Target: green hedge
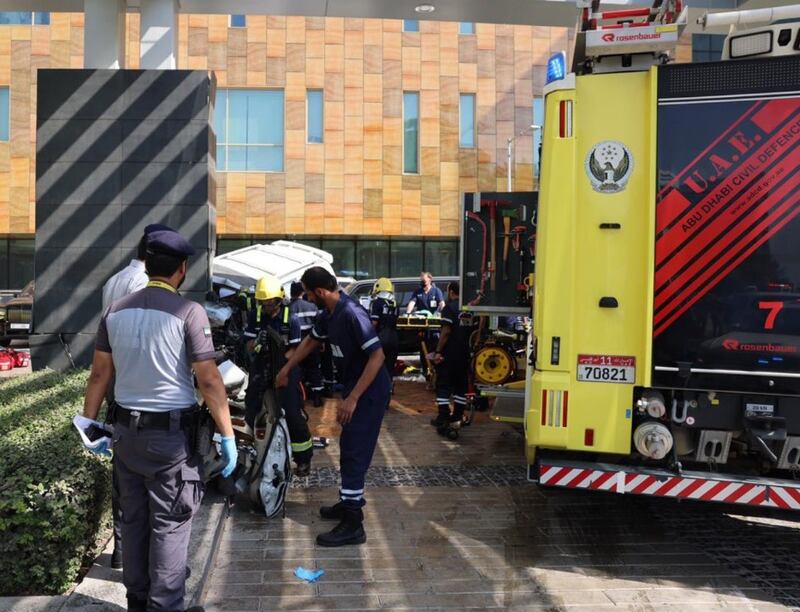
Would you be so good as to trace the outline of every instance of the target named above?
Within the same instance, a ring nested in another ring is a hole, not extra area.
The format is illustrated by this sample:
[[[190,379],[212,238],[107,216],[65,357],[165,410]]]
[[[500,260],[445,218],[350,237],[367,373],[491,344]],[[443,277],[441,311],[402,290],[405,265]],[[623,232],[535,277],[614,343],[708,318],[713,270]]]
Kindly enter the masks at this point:
[[[96,549],[99,534],[107,526],[110,512],[111,469],[109,460],[94,455],[84,450],[71,422],[72,417],[81,411],[88,372],[83,370],[64,374],[47,371],[0,381],[0,535],[0,595],[53,594],[64,592],[75,581],[82,565]]]

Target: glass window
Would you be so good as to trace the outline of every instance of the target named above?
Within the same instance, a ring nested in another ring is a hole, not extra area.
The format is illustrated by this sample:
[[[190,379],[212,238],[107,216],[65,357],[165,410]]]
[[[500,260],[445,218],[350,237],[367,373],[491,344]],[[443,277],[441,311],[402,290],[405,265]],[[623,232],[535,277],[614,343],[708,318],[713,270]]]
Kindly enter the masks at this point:
[[[50,12],[35,12],[33,22],[37,25],[50,25]]]
[[[9,87],[0,87],[0,141],[9,141],[10,124]]]
[[[292,237],[287,239],[300,244],[317,248],[321,248],[321,242],[319,238]]]
[[[0,239],[0,289],[9,289],[8,276],[8,241],[5,239]]]
[[[463,35],[475,34],[475,26],[474,22],[460,22],[459,27],[459,33]]]
[[[692,34],[692,62],[703,62],[720,61],[725,41],[726,35],[722,34]]]
[[[283,171],[284,141],[284,94],[282,90],[231,90],[218,90],[214,116],[214,129],[217,136],[217,168],[221,171],[249,171],[278,172]]]
[[[418,173],[419,169],[419,92],[404,92],[403,116],[404,122],[403,173]]]
[[[242,14],[231,14],[230,17],[230,27],[235,28],[242,28],[246,27],[246,16]]]
[[[451,240],[426,240],[425,247],[424,267],[428,271],[435,277],[440,276],[457,276],[459,271],[459,261],[458,256],[459,242]]]
[[[389,275],[389,242],[384,240],[359,240],[357,244],[357,256],[358,262],[356,279],[367,278],[376,278]]]
[[[460,99],[460,109],[459,113],[460,119],[460,138],[459,143],[460,147],[467,148],[475,147],[475,94],[461,94]]]
[[[245,239],[218,238],[216,244],[216,255],[221,255],[250,245],[252,240]]]
[[[399,277],[418,276],[423,268],[423,245],[422,241],[393,241],[391,243],[391,273],[393,277]]]
[[[33,18],[33,13],[28,11],[22,12],[16,11],[18,12],[0,12],[0,25],[31,25]]]
[[[339,276],[356,277],[355,260],[355,241],[347,240],[323,239],[321,248],[325,251],[329,252],[333,257],[333,266],[335,273]]]
[[[308,90],[307,95],[307,117],[308,143],[323,143],[324,120],[323,92],[320,90]]]
[[[540,97],[533,100],[533,124],[540,127],[532,130],[533,144],[533,168],[534,176],[538,177],[540,173],[541,149],[542,137],[544,122],[544,99]]]
[[[419,24],[418,20],[403,20],[403,32],[419,32]]]
[[[10,239],[9,244],[9,288],[14,289],[22,289],[27,284],[34,279],[34,239]]]

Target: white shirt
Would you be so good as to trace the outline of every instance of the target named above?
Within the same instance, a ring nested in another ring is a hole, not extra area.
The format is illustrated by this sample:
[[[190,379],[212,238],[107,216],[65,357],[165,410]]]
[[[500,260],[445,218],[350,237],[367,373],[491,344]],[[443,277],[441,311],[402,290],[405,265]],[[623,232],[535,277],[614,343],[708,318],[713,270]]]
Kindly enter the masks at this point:
[[[102,302],[103,312],[115,301],[123,297],[146,287],[149,279],[145,271],[145,263],[134,258],[128,265],[108,280],[103,287]]]

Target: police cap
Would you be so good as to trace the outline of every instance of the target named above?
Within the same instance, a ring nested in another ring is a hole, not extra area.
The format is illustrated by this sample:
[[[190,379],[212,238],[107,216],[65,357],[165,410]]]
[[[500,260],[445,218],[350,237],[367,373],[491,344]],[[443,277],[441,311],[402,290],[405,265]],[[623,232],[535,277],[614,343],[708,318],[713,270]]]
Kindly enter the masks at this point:
[[[155,224],[150,224],[145,227],[143,232],[146,236],[154,232],[159,231],[175,231],[170,227],[164,224],[154,223]]]
[[[195,249],[179,234],[172,229],[153,231],[147,235],[147,251],[153,253],[160,253],[185,258],[195,254]]]

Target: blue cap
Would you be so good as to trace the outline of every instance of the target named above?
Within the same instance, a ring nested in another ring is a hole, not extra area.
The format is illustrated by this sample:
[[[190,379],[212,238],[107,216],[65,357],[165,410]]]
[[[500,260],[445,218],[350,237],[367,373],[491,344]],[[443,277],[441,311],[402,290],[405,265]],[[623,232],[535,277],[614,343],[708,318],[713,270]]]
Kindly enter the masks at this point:
[[[165,230],[157,230],[147,234],[147,248],[148,252],[161,253],[184,258],[195,254],[195,249],[182,236],[172,229]]]
[[[145,227],[143,232],[145,236],[157,231],[162,231],[166,230],[175,232],[175,230],[168,226],[163,224],[156,223],[154,224],[150,224]]]

